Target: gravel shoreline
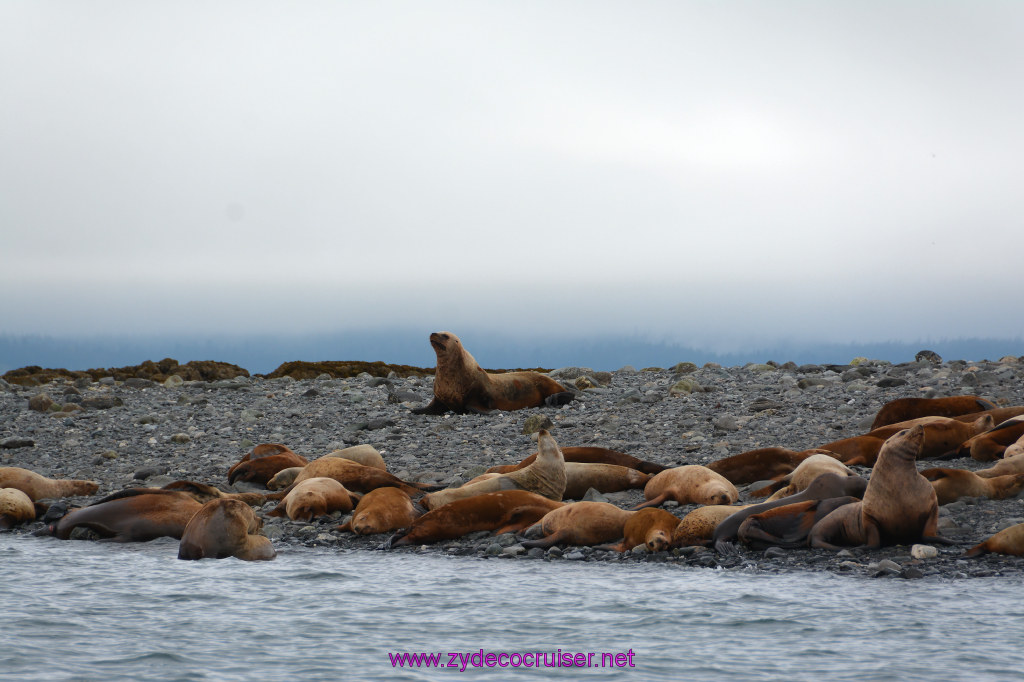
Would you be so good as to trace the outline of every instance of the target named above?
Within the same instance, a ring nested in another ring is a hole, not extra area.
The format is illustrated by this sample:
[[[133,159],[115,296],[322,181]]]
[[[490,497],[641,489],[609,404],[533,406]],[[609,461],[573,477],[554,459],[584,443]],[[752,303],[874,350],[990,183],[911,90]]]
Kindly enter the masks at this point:
[[[560,368],[550,374],[566,385],[587,386],[569,406],[479,415],[414,416],[409,409],[426,403],[432,395],[432,377],[370,377],[308,379],[245,377],[209,382],[58,378],[43,386],[26,387],[0,382],[0,466],[20,466],[53,478],[85,478],[101,482],[98,497],[71,499],[77,505],[132,486],[160,486],[174,480],[194,480],[234,491],[263,490],[248,484],[227,485],[227,470],[257,443],[280,442],[311,459],[342,447],[366,442],[380,451],[391,472],[403,479],[457,486],[494,465],[515,463],[537,450],[529,435],[522,434],[525,420],[538,415],[551,421],[550,431],[561,446],[602,446],[666,465],[703,464],[755,448],[779,446],[800,450],[866,432],[878,408],[895,398],[976,394],[1002,405],[1024,405],[1024,362],[1008,357],[996,362],[922,361],[894,364],[860,359],[849,365],[754,364],[725,368],[712,364],[596,372],[583,368]],[[1006,500],[965,499],[940,507],[940,531],[959,545],[937,547],[937,558],[912,559],[910,546],[871,550],[753,550],[740,546],[737,555],[722,556],[709,548],[686,548],[650,555],[568,547],[525,551],[514,536],[479,533],[428,547],[393,550],[528,560],[573,560],[623,562],[655,562],[760,572],[825,571],[843,575],[958,578],[1024,574],[1024,558],[996,555],[964,560],[963,551],[1010,524],[1024,522],[1024,495]],[[345,550],[377,550],[387,536],[361,537],[333,530],[344,516],[325,517],[309,524],[265,517],[272,505],[263,507],[264,532],[278,548],[289,543]],[[920,461],[919,468],[943,466],[976,470],[990,465],[966,459]],[[641,489],[599,497],[628,509],[644,499]],[[29,408],[29,398],[45,393],[57,405],[45,413]],[[39,521],[8,532],[25,534],[43,527]],[[665,506],[681,518],[696,506]],[[749,499],[741,487],[741,504]],[[871,470],[854,468],[865,477]]]

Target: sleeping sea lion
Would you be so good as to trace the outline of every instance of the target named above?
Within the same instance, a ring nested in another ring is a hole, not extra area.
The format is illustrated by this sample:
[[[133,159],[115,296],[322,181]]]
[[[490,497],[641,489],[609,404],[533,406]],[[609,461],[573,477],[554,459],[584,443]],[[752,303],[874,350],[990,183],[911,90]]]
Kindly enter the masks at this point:
[[[306,479],[293,486],[290,491],[268,515],[276,517],[287,515],[292,521],[301,521],[310,522],[314,518],[338,511],[347,512],[352,510],[359,499],[334,478],[318,477]]]
[[[238,500],[226,499],[216,499],[205,504],[192,517],[184,530],[179,546],[178,559],[195,560],[206,558],[218,559],[232,557],[244,560],[269,560],[275,558],[276,553],[269,539],[257,534],[263,524],[249,506]]]
[[[663,509],[657,508],[647,508],[633,513],[623,526],[623,539],[620,543],[606,547],[608,549],[623,552],[629,551],[639,545],[643,545],[648,552],[657,552],[666,550],[672,546],[674,532],[680,523],[680,518]]]
[[[855,476],[854,472],[830,455],[814,454],[801,462],[792,473],[770,486],[748,493],[754,497],[760,497],[771,494],[767,502],[791,496],[805,489],[822,474],[831,473],[841,476]]]
[[[635,469],[612,464],[585,463],[579,462],[565,462],[566,486],[563,495],[563,499],[580,500],[591,487],[601,493],[617,492],[626,490],[643,488],[652,476]]]
[[[932,483],[940,506],[953,502],[963,497],[982,497],[998,500],[1015,496],[1024,490],[1024,473],[1012,474],[989,477],[983,477],[967,470],[948,468],[934,468],[921,471],[921,475]]]
[[[8,529],[26,522],[35,520],[38,511],[36,505],[28,495],[19,489],[15,488],[0,488],[0,529]]]
[[[657,474],[669,467],[663,465],[640,459],[622,452],[600,447],[585,447],[571,446],[560,448],[566,463],[574,462],[617,465],[635,469],[644,473]],[[489,468],[486,473],[506,473],[523,468],[533,463],[538,453],[534,453],[524,459],[516,465],[502,465]]]
[[[802,461],[816,452],[812,450],[799,452],[780,447],[769,447],[757,449],[734,455],[709,463],[706,467],[723,476],[735,485],[743,485],[790,474]]]
[[[428,490],[435,490],[436,486],[415,482],[403,481],[392,474],[375,467],[363,465],[349,459],[327,455],[312,461],[299,472],[292,483],[280,492],[268,494],[268,499],[282,500],[290,492],[292,488],[307,479],[323,477],[332,478],[338,481],[347,489],[353,492],[364,493],[379,487],[397,487],[411,496],[417,496]]]
[[[649,480],[644,489],[645,502],[633,508],[635,510],[658,505],[669,499],[682,504],[694,503],[704,505],[726,505],[735,503],[738,499],[738,492],[733,484],[724,477],[706,467],[698,465],[686,465],[668,469],[656,475]]]
[[[1024,435],[1024,416],[1017,416],[1009,419],[964,441],[957,450],[957,455],[961,457],[969,456],[975,460],[984,462],[993,461],[1002,457],[1006,449]]]
[[[450,411],[458,413],[472,412],[487,413],[496,409],[508,411],[546,405],[558,406],[571,401],[574,394],[546,375],[531,371],[499,373],[486,373],[463,346],[457,336],[449,332],[435,332],[430,335],[430,343],[438,357],[433,388],[433,398],[428,405],[411,410],[416,414],[438,415]]]
[[[409,527],[423,512],[413,503],[411,498],[403,491],[393,487],[383,487],[371,491],[363,496],[357,504],[349,521],[337,527],[338,531],[348,531],[360,535],[378,534]]]
[[[711,544],[718,526],[739,512],[753,505],[706,505],[693,510],[684,516],[672,534],[672,547],[706,546]]]
[[[345,448],[331,452],[324,456],[339,457],[350,460],[368,466],[387,471],[386,465],[379,451],[369,444],[361,444]]]
[[[543,535],[543,539],[523,541],[522,547],[531,548],[537,547],[545,549],[556,544],[583,545],[595,545],[623,538],[625,522],[636,512],[624,510],[610,503],[602,502],[581,501],[568,504],[549,512],[527,531],[527,536],[539,530]]]
[[[74,509],[46,529],[46,533],[63,540],[69,539],[73,530],[79,527],[87,528],[98,534],[102,540],[117,542],[144,542],[160,537],[168,536],[180,539],[189,520],[203,505],[187,492],[154,488],[132,488],[110,495],[88,506]],[[232,500],[240,505],[244,502]]]
[[[233,484],[237,481],[250,482],[264,486],[277,472],[289,467],[304,466],[308,463],[307,459],[293,452],[285,445],[277,443],[266,443],[257,445],[238,462],[230,468],[227,475],[229,484]]]
[[[978,396],[969,395],[935,398],[903,398],[894,400],[887,403],[879,410],[872,424],[872,430],[885,426],[921,417],[932,416],[954,417],[958,416],[996,408],[994,404]]]
[[[1011,526],[998,532],[979,544],[968,550],[963,556],[967,557],[976,557],[988,553],[996,553],[1020,556],[1024,556],[1024,523]]]
[[[26,494],[33,502],[43,499],[55,499],[74,496],[85,496],[95,494],[100,486],[95,481],[71,479],[50,479],[27,469],[16,467],[0,467],[0,488],[17,488]]]

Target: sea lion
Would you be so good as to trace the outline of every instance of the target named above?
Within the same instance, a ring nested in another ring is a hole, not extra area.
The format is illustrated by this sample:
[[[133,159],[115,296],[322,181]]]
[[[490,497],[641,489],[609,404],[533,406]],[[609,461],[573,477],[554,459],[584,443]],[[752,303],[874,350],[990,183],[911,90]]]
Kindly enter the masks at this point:
[[[602,493],[618,492],[626,490],[643,488],[652,476],[635,469],[613,464],[586,463],[578,462],[565,462],[566,486],[563,495],[563,499],[580,500],[591,487]]]
[[[864,435],[841,439],[822,445],[818,449],[835,453],[840,461],[849,465],[873,466],[884,443],[885,439]]]
[[[982,477],[970,471],[950,468],[932,468],[921,471],[921,475],[932,483],[940,506],[953,502],[963,497],[984,497],[990,499],[1005,499],[1019,494],[1024,488],[1024,473],[1013,474],[990,477]]]
[[[339,457],[350,460],[368,466],[387,471],[386,465],[379,451],[369,444],[358,445],[333,451],[324,456]]]
[[[407,531],[399,531],[385,543],[384,548],[425,544],[461,537],[466,534],[484,530],[501,533],[518,531],[535,523],[551,510],[561,507],[565,504],[525,490],[502,490],[456,500],[427,512],[413,521]]]
[[[304,466],[308,463],[307,459],[293,452],[285,445],[277,443],[265,443],[257,445],[238,462],[230,468],[227,475],[229,484],[233,484],[237,481],[251,482],[256,484],[265,485],[277,473],[283,469],[298,466]]]
[[[983,478],[991,478],[1000,476],[1024,473],[1024,455],[1024,451],[1020,454],[1015,454],[1011,453],[1011,448],[1016,446],[1010,446],[1004,453],[1004,458],[996,461],[994,465],[986,469],[981,469],[974,472],[977,475]]]
[[[88,506],[74,509],[46,529],[46,533],[63,540],[69,539],[73,530],[79,527],[87,528],[99,535],[101,539],[116,542],[145,542],[160,537],[168,536],[180,539],[189,520],[203,505],[187,492],[179,490],[166,490],[155,488],[133,488],[114,493]],[[231,501],[244,505],[240,500]]]
[[[973,436],[991,428],[992,424],[991,416],[983,416],[972,422],[965,422],[945,417],[932,416],[916,420],[915,426],[923,428],[924,440],[918,459],[945,458],[954,457],[960,445]],[[896,433],[906,429],[889,426],[877,429],[862,436],[846,439],[821,446],[824,449],[843,453],[842,461],[849,465],[873,466],[884,441]]]
[[[954,418],[960,421],[965,421],[970,422],[985,416],[991,416],[995,424],[999,424],[1014,417],[1024,415],[1024,406],[1014,406],[1010,407],[991,409],[959,416]]]
[[[566,487],[567,479],[564,459],[555,439],[544,429],[538,433],[539,456],[532,464],[522,469],[495,476],[456,488],[450,488],[425,495],[417,502],[424,508],[432,510],[456,500],[484,493],[518,489],[534,492],[550,499],[561,501]]]
[[[640,459],[622,452],[600,447],[585,447],[571,446],[560,448],[566,463],[572,462],[616,465],[626,467],[650,474],[657,474],[669,467],[663,465]],[[533,453],[515,465],[502,465],[489,468],[486,473],[508,473],[525,467],[533,463],[537,457],[537,453]]]
[[[346,523],[338,526],[336,530],[352,532],[358,535],[377,534],[396,530],[410,526],[423,512],[416,507],[409,496],[403,491],[393,487],[383,487],[371,491],[362,497],[355,508],[351,517]]]
[[[65,497],[94,495],[98,490],[99,484],[94,481],[73,479],[50,479],[27,469],[16,467],[0,467],[0,488],[17,488],[26,494],[34,502],[43,499],[55,499]]]
[[[1021,436],[1016,442],[1008,446],[1007,447],[1003,454],[1003,459],[1006,460],[1014,458],[1024,454],[1024,436]]]
[[[289,486],[293,483],[304,467],[301,466],[287,468],[280,471],[276,474],[266,483],[266,487],[271,490],[280,490]]]
[[[737,540],[755,549],[762,549],[772,546],[795,548],[805,546],[809,532],[815,524],[836,509],[842,506],[861,501],[859,497],[847,496],[818,500],[811,500],[783,505],[767,511],[748,515],[736,531]]]
[[[179,546],[178,558],[184,560],[196,560],[206,558],[218,559],[232,557],[244,560],[269,560],[275,558],[276,553],[269,539],[257,534],[263,524],[249,506],[238,500],[226,499],[217,499],[206,503],[190,520],[184,530]]]
[[[845,505],[832,512],[813,527],[809,536],[810,546],[818,548],[836,549],[846,546],[865,546],[870,548],[898,544],[909,544],[922,541],[950,543],[945,538],[937,537],[938,504],[934,487],[917,471],[916,458],[924,442],[925,428],[919,425],[891,436],[883,446],[861,502]]]
[[[38,510],[32,499],[24,492],[16,488],[0,488],[0,529],[8,529],[26,522],[35,520]]]
[[[582,545],[595,545],[623,538],[625,522],[636,512],[624,510],[610,503],[602,502],[581,501],[568,504],[549,512],[534,525],[526,531],[527,537],[538,530],[544,535],[542,539],[525,541],[521,543],[524,548],[547,548],[557,544]]]
[[[634,510],[662,504],[665,500],[673,500],[681,504],[694,503],[704,505],[726,505],[735,503],[738,499],[738,492],[733,484],[724,477],[703,466],[697,465],[686,465],[668,469],[652,477],[645,486],[644,491],[646,502],[634,507]]]
[[[332,513],[336,511],[350,512],[359,499],[334,478],[318,477],[306,479],[293,486],[285,498],[267,515],[277,517],[287,515],[290,520],[310,522],[314,518]]]
[[[721,520],[713,531],[711,541],[720,553],[729,553],[732,549],[730,542],[736,537],[739,527],[746,518],[752,514],[763,513],[775,508],[800,502],[848,496],[863,497],[868,484],[867,480],[859,476],[850,476],[830,472],[819,475],[801,492],[791,496],[741,508],[732,508],[737,510],[726,519]]]
[[[976,557],[988,553],[995,553],[1019,556],[1024,556],[1024,523],[1011,526],[998,532],[979,544],[966,551],[964,557]]]
[[[639,545],[643,545],[648,552],[657,552],[666,550],[672,546],[673,535],[680,522],[680,518],[663,509],[657,508],[647,508],[633,513],[626,521],[623,527],[623,539],[619,544],[603,547],[607,549],[622,552],[629,551]]]
[[[772,501],[791,496],[805,489],[822,474],[833,473],[842,476],[851,476],[855,475],[848,467],[829,455],[815,454],[801,462],[791,474],[771,486],[750,492],[750,496],[757,497],[772,494],[767,501]]]
[[[309,463],[297,475],[292,483],[282,491],[267,495],[268,499],[283,499],[290,492],[292,488],[307,479],[323,477],[332,478],[338,481],[347,489],[353,492],[364,493],[379,487],[398,487],[411,496],[417,496],[428,490],[435,490],[436,486],[415,482],[403,481],[392,474],[374,467],[364,465],[345,458],[330,456],[323,456]]]
[[[780,447],[769,447],[757,449],[734,455],[709,463],[706,467],[723,476],[735,485],[743,485],[790,474],[801,462],[817,451],[807,451],[799,452]]]
[[[482,369],[470,353],[465,349],[457,336],[449,332],[435,332],[430,335],[430,343],[437,357],[432,401],[425,406],[413,409],[412,413],[438,415],[450,411],[458,413],[472,412],[487,413],[496,409],[508,411],[532,407],[562,405],[572,400],[574,394],[546,375],[531,371],[489,373]]]
[[[964,441],[957,450],[957,455],[961,457],[969,456],[975,460],[984,462],[993,461],[1002,457],[1006,449],[1024,435],[1024,416],[1017,416],[1009,419],[987,430]]]
[[[671,545],[675,547],[706,546],[711,543],[717,527],[723,522],[737,513],[752,506],[750,505],[706,505],[693,510],[684,516],[673,533]]]
[[[984,410],[995,409],[996,405],[987,400],[975,395],[964,395],[936,398],[903,398],[894,400],[887,403],[879,410],[872,424],[871,430],[881,427],[921,417],[932,416],[954,417]]]
[[[212,486],[192,481],[179,480],[165,485],[160,489],[181,491],[190,495],[200,503],[204,504],[213,499],[237,499],[251,506],[262,506],[268,498],[265,494],[252,492],[244,493],[230,493],[222,491]]]

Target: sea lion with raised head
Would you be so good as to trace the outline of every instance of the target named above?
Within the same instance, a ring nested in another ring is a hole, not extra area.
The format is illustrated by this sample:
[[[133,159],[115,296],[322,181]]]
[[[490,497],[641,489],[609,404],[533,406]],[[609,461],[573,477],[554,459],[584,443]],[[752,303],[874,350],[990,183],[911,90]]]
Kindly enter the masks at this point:
[[[501,490],[456,500],[433,509],[414,520],[406,531],[399,531],[385,543],[384,548],[425,544],[461,537],[469,533],[486,530],[498,533],[516,532],[534,524],[551,510],[561,507],[565,504],[525,490]]]
[[[938,508],[937,496],[931,483],[918,472],[915,461],[924,441],[924,427],[919,425],[891,436],[882,448],[861,502],[845,505],[832,512],[813,527],[808,538],[810,545],[817,548],[838,549],[848,546],[876,547],[921,542],[941,542],[947,544],[951,541],[937,536]]]
[[[94,495],[98,490],[99,485],[96,481],[73,479],[51,479],[30,470],[18,467],[0,467],[0,488],[16,488],[22,491],[34,502],[43,499],[57,499],[66,497]]]
[[[476,481],[457,488],[450,488],[424,495],[418,502],[423,508],[431,510],[457,500],[485,493],[516,489],[531,491],[553,500],[562,501],[567,482],[565,462],[556,440],[544,429],[538,432],[538,457],[533,463],[525,468],[487,478],[481,476]]]
[[[237,463],[230,468],[227,475],[229,484],[233,484],[237,481],[249,482],[265,486],[269,480],[282,469],[299,466],[304,466],[308,463],[307,459],[295,453],[285,445],[277,443],[264,443],[255,446],[250,452],[245,454]]]
[[[370,491],[361,498],[355,508],[350,519],[345,523],[337,527],[337,531],[346,531],[361,535],[377,534],[409,527],[423,512],[416,506],[405,492],[393,487],[383,487]]]
[[[936,492],[939,506],[954,502],[962,497],[981,497],[997,500],[1015,496],[1024,490],[1024,473],[1010,474],[991,477],[983,477],[967,470],[948,468],[933,468],[920,471],[921,475],[931,482]]]
[[[640,459],[625,453],[605,448],[585,446],[560,447],[566,464],[572,462],[616,465],[630,468],[649,474],[656,474],[668,468],[664,465]],[[533,463],[537,457],[537,453],[533,453],[515,465],[501,465],[489,468],[486,473],[508,473],[525,467]]]
[[[249,506],[239,500],[227,499],[216,499],[205,504],[189,521],[182,535],[179,546],[178,559],[195,560],[206,558],[219,559],[233,557],[243,560],[269,560],[275,558],[276,552],[268,538],[258,534],[263,523]]]
[[[525,533],[528,537],[537,531],[543,534],[543,538],[535,540],[528,540],[521,543],[523,547],[530,548],[538,547],[545,549],[557,544],[580,545],[595,545],[609,542],[623,538],[625,522],[636,512],[624,510],[610,503],[602,502],[581,501],[568,504],[549,512]]]
[[[879,410],[871,426],[872,430],[885,426],[921,417],[931,416],[954,417],[996,408],[995,404],[978,396],[972,395],[955,396],[934,398],[903,398],[894,400],[887,403]]]
[[[472,412],[487,413],[496,409],[508,411],[532,407],[563,405],[573,399],[574,394],[546,375],[532,371],[489,373],[482,369],[475,359],[463,346],[459,338],[451,332],[435,332],[430,335],[430,343],[436,353],[437,359],[433,389],[433,398],[428,405],[411,410],[416,414],[438,415],[450,411],[458,413]]]
[[[687,465],[668,469],[656,475],[649,480],[644,489],[646,502],[634,507],[634,511],[651,506],[657,506],[668,500],[674,500],[680,504],[727,505],[735,503],[738,499],[738,492],[733,484],[724,477],[706,467],[698,465]]]
[[[304,480],[292,487],[290,491],[268,515],[276,517],[287,515],[292,521],[300,521],[311,522],[314,518],[338,511],[347,512],[351,511],[359,498],[346,489],[341,483],[332,478],[319,477]]]

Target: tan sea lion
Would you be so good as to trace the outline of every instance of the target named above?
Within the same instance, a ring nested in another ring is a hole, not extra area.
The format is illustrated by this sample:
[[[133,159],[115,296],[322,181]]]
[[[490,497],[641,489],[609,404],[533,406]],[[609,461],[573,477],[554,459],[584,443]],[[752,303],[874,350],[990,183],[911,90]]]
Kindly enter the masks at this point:
[[[939,506],[953,502],[963,497],[982,497],[999,500],[1015,496],[1024,490],[1024,473],[1013,474],[990,477],[982,477],[970,471],[950,468],[932,468],[921,471],[921,475],[931,482],[936,492]]]
[[[291,485],[295,480],[304,467],[300,466],[286,468],[280,471],[276,474],[266,483],[266,487],[271,490],[280,490]]]
[[[1003,459],[1006,460],[1014,458],[1024,454],[1024,436],[1021,436],[1016,442],[1008,446],[1007,447],[1003,454]]]
[[[809,541],[812,547],[834,549],[846,546],[863,546],[871,548],[897,544],[909,544],[922,541],[950,543],[937,535],[938,507],[936,493],[930,482],[918,473],[915,460],[924,442],[924,427],[919,425],[896,434],[887,439],[879,455],[862,501],[840,507],[818,522],[811,530]]]
[[[1004,458],[996,461],[994,465],[986,469],[981,469],[974,472],[977,475],[983,478],[987,478],[1024,473],[1024,456],[1018,455],[1006,456],[1010,451],[1009,446],[1004,453]]]
[[[987,430],[964,441],[957,450],[957,455],[963,457],[969,456],[975,460],[984,462],[993,461],[1002,457],[1006,449],[1024,435],[1024,416],[1017,416],[1009,419]]]
[[[534,524],[551,510],[561,507],[565,504],[525,490],[502,490],[457,500],[434,509],[417,518],[405,532],[400,531],[385,543],[385,548],[425,544],[461,537],[468,533],[485,530],[498,533],[515,532]]]
[[[644,489],[645,502],[633,508],[635,510],[659,505],[668,500],[673,500],[681,504],[726,505],[735,503],[738,499],[738,491],[726,478],[701,465],[686,465],[668,469],[656,475],[649,480]]]
[[[382,533],[409,527],[423,512],[416,506],[405,492],[393,487],[383,487],[371,491],[360,499],[349,521],[337,527],[337,530],[352,532],[358,535],[365,535]]]
[[[832,472],[819,474],[803,491],[791,496],[741,508],[730,507],[736,511],[727,518],[718,522],[712,533],[711,542],[720,553],[729,553],[732,549],[731,543],[736,537],[739,527],[748,516],[790,504],[801,502],[848,496],[862,498],[869,482],[860,476],[849,476]]]
[[[743,485],[790,474],[803,460],[815,453],[815,451],[807,451],[799,452],[780,447],[770,447],[757,449],[734,455],[709,463],[706,467],[723,476],[735,485]]]
[[[998,532],[979,544],[968,550],[963,556],[967,557],[976,557],[988,553],[995,553],[1019,556],[1024,556],[1024,523],[1011,526]]]
[[[752,505],[706,505],[693,510],[684,516],[673,533],[672,542],[672,547],[706,546],[711,544],[716,528],[723,522],[738,512]]]
[[[338,511],[347,512],[352,510],[359,499],[334,478],[318,477],[304,480],[295,485],[285,497],[268,515],[277,517],[287,515],[290,520],[310,522],[314,518]]]
[[[561,501],[565,490],[567,480],[564,459],[555,439],[544,429],[538,433],[539,456],[532,464],[522,469],[484,479],[482,475],[476,482],[456,488],[450,488],[425,495],[417,502],[424,508],[432,510],[456,500],[484,493],[518,489],[534,492],[550,499]]]
[[[809,500],[785,505],[766,511],[747,516],[737,529],[736,536],[739,541],[755,549],[763,549],[771,546],[794,548],[805,546],[808,534],[816,523],[839,507],[861,501],[858,497],[847,496],[820,500]]]
[[[522,547],[531,548],[537,547],[545,549],[556,544],[583,545],[595,545],[617,540],[623,537],[625,523],[635,512],[625,510],[606,502],[581,501],[568,504],[549,512],[527,531],[527,536],[538,530],[544,535],[543,539],[523,541]]]
[[[580,500],[591,487],[601,493],[617,492],[626,490],[643,488],[652,476],[635,469],[612,464],[585,463],[579,462],[565,462],[566,486],[562,499]]]
[[[631,468],[649,474],[656,474],[669,467],[649,461],[642,460],[622,452],[599,447],[585,447],[571,446],[560,448],[566,463],[575,462],[601,464],[612,464]],[[538,453],[534,453],[515,465],[501,465],[490,468],[486,473],[505,473],[526,467],[535,461]]]
[[[17,488],[27,495],[35,502],[41,499],[55,499],[67,497],[93,495],[98,491],[99,485],[95,481],[71,479],[50,479],[27,469],[16,467],[0,467],[0,487],[7,488]]]
[[[978,396],[969,395],[935,398],[903,398],[894,400],[887,403],[878,411],[872,425],[872,430],[880,427],[921,417],[932,416],[954,417],[958,416],[996,408],[995,404]]]
[[[753,498],[771,494],[767,501],[772,501],[793,495],[802,491],[821,475],[827,473],[832,473],[842,476],[851,476],[856,475],[850,469],[830,455],[814,454],[801,462],[792,473],[773,485],[749,493]]]
[[[606,547],[608,549],[623,552],[629,551],[639,545],[644,545],[648,552],[657,552],[667,550],[672,546],[673,536],[680,523],[680,518],[663,509],[657,508],[647,508],[633,513],[626,521],[623,527],[623,540],[618,544]]]
[[[34,502],[26,493],[16,488],[0,488],[0,529],[8,529],[26,522],[35,520],[38,511]]]
[[[229,484],[233,484],[237,481],[250,482],[264,486],[277,472],[289,467],[304,466],[308,463],[307,459],[293,452],[285,445],[277,443],[266,443],[257,445],[238,462],[230,468],[227,475]]]
[[[73,510],[47,529],[48,533],[62,540],[69,539],[73,530],[79,527],[87,528],[98,534],[101,539],[116,542],[144,542],[160,537],[168,536],[180,539],[189,520],[203,505],[187,492],[152,488],[132,488],[110,495],[88,506]]]
[[[369,444],[358,445],[330,452],[325,456],[339,457],[386,471],[387,467],[379,451]]]
[[[206,558],[219,559],[233,557],[244,560],[269,560],[275,558],[276,553],[269,539],[257,534],[263,524],[249,506],[239,500],[217,499],[207,503],[190,519],[181,537],[178,559],[195,560]]]
[[[485,372],[473,357],[462,345],[458,337],[450,332],[435,332],[430,335],[430,343],[438,357],[433,388],[434,396],[429,405],[411,410],[413,413],[438,415],[450,411],[458,413],[470,412],[487,413],[496,409],[508,411],[545,405],[556,406],[572,401],[573,393],[546,375],[531,371],[492,373]]]
[[[292,488],[306,479],[324,477],[335,479],[352,492],[365,493],[380,487],[398,487],[411,496],[417,496],[428,490],[435,490],[435,486],[414,482],[403,481],[392,474],[374,467],[364,465],[345,458],[330,456],[323,456],[307,464],[289,486],[280,492],[269,494],[268,499],[283,499]]]

